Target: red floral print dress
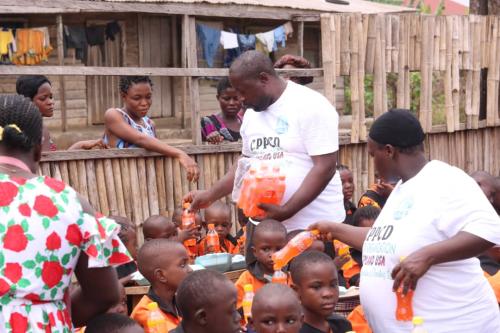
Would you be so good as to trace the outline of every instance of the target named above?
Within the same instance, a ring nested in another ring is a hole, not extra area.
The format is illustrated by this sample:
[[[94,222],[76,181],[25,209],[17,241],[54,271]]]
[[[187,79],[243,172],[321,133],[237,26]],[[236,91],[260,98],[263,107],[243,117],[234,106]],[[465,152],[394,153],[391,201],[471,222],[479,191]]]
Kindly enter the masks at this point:
[[[82,251],[89,256],[89,267],[102,267],[122,264],[130,261],[127,251],[118,238],[119,226],[112,220],[101,216],[95,217],[84,212],[76,193],[73,189],[62,182],[48,177],[37,177],[29,179],[17,178],[0,173],[0,332],[15,333],[33,332],[56,333],[73,332],[71,319],[64,300],[69,287],[72,273]]]

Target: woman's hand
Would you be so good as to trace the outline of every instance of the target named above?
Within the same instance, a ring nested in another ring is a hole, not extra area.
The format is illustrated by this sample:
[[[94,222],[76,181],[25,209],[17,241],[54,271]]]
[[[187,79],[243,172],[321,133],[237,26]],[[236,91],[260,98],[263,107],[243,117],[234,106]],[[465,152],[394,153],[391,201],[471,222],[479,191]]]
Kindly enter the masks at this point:
[[[224,137],[217,131],[215,131],[211,133],[206,137],[206,141],[210,143],[211,144],[219,144],[223,142],[224,141]]]
[[[199,169],[197,163],[189,156],[186,153],[182,152],[178,158],[182,166],[186,169],[187,173],[187,179],[190,181],[195,182],[198,180],[199,176]]]
[[[401,286],[404,294],[406,295],[409,290],[415,290],[418,279],[426,273],[431,266],[431,261],[425,250],[426,249],[421,249],[404,258],[399,264],[395,266],[391,274],[391,275],[394,280],[393,287],[393,291],[397,291]]]

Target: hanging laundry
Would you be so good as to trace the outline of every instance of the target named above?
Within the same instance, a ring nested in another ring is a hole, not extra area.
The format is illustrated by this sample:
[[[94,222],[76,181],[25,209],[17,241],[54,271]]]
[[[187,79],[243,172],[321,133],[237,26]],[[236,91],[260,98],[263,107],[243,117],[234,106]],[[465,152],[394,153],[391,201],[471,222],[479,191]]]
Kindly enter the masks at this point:
[[[11,64],[13,55],[16,50],[16,46],[15,39],[13,34],[12,29],[7,29],[0,30],[0,64]]]
[[[87,27],[86,28],[86,36],[88,45],[92,46],[99,45],[104,45],[105,41],[105,26],[89,26]]]
[[[112,22],[110,22],[106,25],[105,32],[106,39],[113,41],[115,40],[115,36],[119,33],[121,33],[121,28],[118,22],[114,21]]]
[[[221,36],[220,41],[224,49],[232,49],[237,48],[239,47],[238,40],[238,35],[234,33],[231,32],[221,31]]]
[[[65,57],[67,54],[67,48],[75,48],[75,55],[76,59],[86,62],[87,54],[87,49],[88,45],[86,35],[85,26],[64,26],[64,51]]]
[[[209,67],[213,67],[214,59],[220,45],[221,34],[221,30],[215,29],[206,25],[196,24],[196,28],[197,34],[203,49],[203,55]]]
[[[274,42],[274,31],[272,30],[270,31],[256,34],[256,37],[258,41],[262,44],[267,53],[273,52]]]
[[[287,38],[289,38],[293,36],[293,33],[294,31],[292,23],[290,22],[291,21],[287,22],[283,25],[285,32]]]
[[[274,38],[273,51],[277,51],[278,47],[278,43],[279,45],[281,42],[281,47],[286,47],[286,33],[284,27],[285,26],[279,26],[273,30],[274,36]]]
[[[47,40],[46,33],[48,36],[48,29],[42,28],[34,28],[30,29],[16,29],[16,51],[11,62],[21,65],[34,65],[44,61],[48,61],[48,56],[52,50],[50,44],[50,40]]]
[[[255,50],[256,46],[256,39],[255,35],[238,34],[237,36],[239,44],[240,49],[241,53],[249,50]]]

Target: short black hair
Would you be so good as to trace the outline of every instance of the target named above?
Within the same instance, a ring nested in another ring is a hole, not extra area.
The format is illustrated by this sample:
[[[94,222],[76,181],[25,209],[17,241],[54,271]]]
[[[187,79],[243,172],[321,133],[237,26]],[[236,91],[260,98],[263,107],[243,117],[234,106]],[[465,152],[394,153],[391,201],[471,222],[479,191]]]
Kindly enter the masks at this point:
[[[42,75],[23,75],[18,78],[16,82],[16,90],[17,94],[21,95],[28,98],[32,100],[37,93],[40,86],[48,82],[51,86],[51,83],[48,78]]]
[[[355,226],[359,226],[360,222],[363,220],[376,220],[381,211],[381,209],[377,207],[370,205],[369,205],[357,209],[353,215],[352,218],[352,224]]]
[[[341,171],[346,170],[351,171],[349,167],[343,164],[337,164],[336,170],[337,169],[339,171]]]
[[[142,83],[146,83],[153,87],[153,83],[149,76],[122,76],[120,77],[119,86],[120,92],[126,94],[131,86],[135,84]]]
[[[217,96],[220,96],[224,90],[231,88],[233,88],[230,82],[228,77],[223,77],[218,81],[217,88]]]
[[[124,315],[115,313],[106,313],[91,319],[86,327],[85,332],[88,333],[120,333],[122,329],[132,326],[136,325],[140,326],[135,321],[128,317]]]
[[[252,50],[245,52],[238,57],[233,63],[230,68],[230,75],[237,75],[249,79],[254,80],[259,78],[260,73],[266,73],[274,77],[278,77],[271,60],[268,56],[258,51]]]
[[[0,125],[3,129],[3,133],[0,137],[0,144],[4,145],[6,148],[28,152],[37,144],[41,144],[42,136],[42,117],[36,105],[26,98],[19,95],[11,94],[9,95],[0,95]]]
[[[320,263],[323,264],[330,264],[335,265],[331,257],[326,254],[322,252],[316,251],[307,251],[302,253],[291,261],[290,267],[290,271],[293,283],[300,283],[300,282],[304,275],[308,272],[307,267],[308,265]]]
[[[182,243],[168,239],[161,238],[157,239],[152,239],[144,243],[139,250],[137,257],[138,270],[152,285],[154,282],[154,271],[162,265],[169,255],[171,259],[173,251],[172,250],[176,247],[183,247]]]
[[[188,320],[192,319],[194,314],[202,307],[210,307],[221,301],[215,296],[219,294],[221,284],[231,284],[230,280],[222,273],[208,269],[203,270],[194,271],[183,280],[178,288],[176,299],[177,305],[183,319],[184,320]]]
[[[266,284],[256,292],[255,296],[252,303],[252,310],[254,313],[256,309],[264,304],[268,304],[277,300],[283,300],[287,299],[294,303],[299,311],[302,312],[300,301],[296,293],[289,286],[281,284],[275,283]]]
[[[262,221],[255,227],[253,236],[254,242],[257,238],[258,240],[259,235],[263,233],[270,232],[282,233],[285,239],[287,235],[287,231],[284,225],[280,222],[276,220],[270,219],[266,219]]]

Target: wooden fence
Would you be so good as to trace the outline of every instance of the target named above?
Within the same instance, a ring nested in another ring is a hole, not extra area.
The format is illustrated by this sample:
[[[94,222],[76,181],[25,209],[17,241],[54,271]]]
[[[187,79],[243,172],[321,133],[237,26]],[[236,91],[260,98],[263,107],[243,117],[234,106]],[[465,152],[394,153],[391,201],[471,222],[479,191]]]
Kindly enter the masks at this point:
[[[397,15],[322,14],[321,19],[323,70],[325,78],[325,95],[335,104],[336,77],[341,76],[350,76],[352,115],[351,142],[355,143],[366,140],[367,132],[365,122],[365,89],[364,80],[367,74],[373,74],[374,112],[375,117],[387,110],[387,73],[398,73],[396,105],[401,108],[410,108],[410,71],[417,71],[421,73],[419,118],[426,132],[441,131],[432,127],[433,73],[438,72],[444,76],[444,87],[446,118],[446,126],[443,131],[452,132],[462,129],[473,129],[500,125],[499,110],[500,48],[500,24],[498,16],[437,16],[407,14]],[[483,123],[479,121],[480,101],[480,81],[481,69],[487,69],[487,92],[486,119]],[[465,120],[461,124],[460,117],[460,99],[464,100]]]
[[[182,197],[190,190],[208,188],[225,174],[228,169],[239,157],[241,144],[227,144],[218,146],[186,146],[181,148],[195,158],[201,169],[201,177],[197,184],[187,182],[185,171],[176,160],[148,152],[142,149],[86,151],[82,152],[59,152],[47,153],[42,160],[40,167],[40,173],[63,180],[89,200],[93,207],[105,214],[111,214],[127,216],[133,220],[141,230],[143,221],[149,216],[158,214],[171,215],[174,209],[180,206]],[[426,150],[430,159],[439,159],[455,165],[469,172],[476,170],[486,170],[496,175],[500,175],[500,127],[448,133],[428,134],[426,141]],[[354,197],[358,198],[374,179],[374,164],[367,152],[366,143],[348,144],[343,143],[340,149],[340,162],[347,165],[352,169],[356,186]],[[139,241],[142,242],[142,232],[139,232]],[[235,222],[235,213],[233,208],[233,219]]]

